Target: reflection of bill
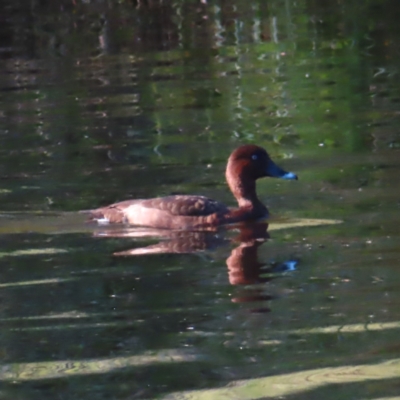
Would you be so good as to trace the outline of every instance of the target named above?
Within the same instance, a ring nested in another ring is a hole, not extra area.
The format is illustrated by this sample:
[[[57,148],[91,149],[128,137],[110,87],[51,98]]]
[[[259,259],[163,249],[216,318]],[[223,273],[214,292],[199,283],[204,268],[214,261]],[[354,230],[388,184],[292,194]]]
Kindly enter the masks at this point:
[[[294,270],[297,263],[296,261],[289,261],[285,263],[273,265],[268,265],[258,260],[258,249],[262,244],[269,239],[268,228],[268,223],[259,223],[255,224],[247,224],[239,227],[239,235],[233,240],[240,244],[232,250],[230,255],[226,261],[228,269],[229,282],[233,285],[244,285],[248,286],[241,294],[232,298],[232,302],[239,303],[265,302],[273,299],[273,296],[264,293],[264,287],[254,286],[255,285],[268,282],[275,278],[277,274],[289,271]],[[260,307],[250,310],[258,313],[271,311],[268,307]]]
[[[232,285],[249,285],[257,283],[263,283],[268,281],[272,278],[271,274],[281,273],[296,270],[297,261],[292,260],[281,263],[268,266],[264,263],[258,262],[258,248],[270,237],[267,231],[268,224],[264,223],[257,223],[259,224],[246,225],[240,228],[240,234],[235,238],[235,242],[240,243],[237,247],[233,249],[226,262],[228,267],[229,281]]]
[[[258,261],[258,248],[269,239],[268,226],[267,222],[255,222],[238,224],[226,227],[225,230],[238,230],[239,234],[233,238],[229,238],[225,231],[171,231],[139,228],[120,230],[109,229],[99,232],[95,232],[96,236],[111,237],[130,237],[134,238],[145,237],[156,237],[164,239],[156,244],[145,247],[131,249],[115,253],[114,256],[133,256],[149,254],[165,254],[169,253],[182,254],[194,253],[217,248],[230,243],[236,244],[226,261],[228,269],[228,278],[231,285],[244,285],[249,286],[268,282],[283,272],[295,270],[296,261],[289,261],[285,263],[274,265],[268,265]],[[272,297],[263,293],[264,288],[256,287],[245,288],[245,293],[233,298],[232,302],[239,303],[271,300]],[[263,312],[270,310],[264,307],[252,311]]]

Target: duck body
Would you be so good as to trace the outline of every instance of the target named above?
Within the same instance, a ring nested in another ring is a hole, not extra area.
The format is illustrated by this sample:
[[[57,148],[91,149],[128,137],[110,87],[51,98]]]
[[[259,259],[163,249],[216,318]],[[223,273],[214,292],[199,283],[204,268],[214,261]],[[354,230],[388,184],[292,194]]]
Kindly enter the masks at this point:
[[[221,203],[203,196],[189,195],[176,195],[147,199],[128,200],[112,204],[108,206],[88,211],[91,219],[104,224],[115,223],[149,227],[161,229],[186,230],[214,227],[226,224],[259,219],[269,216],[266,206],[257,198],[255,183],[257,179],[266,176],[278,177],[285,179],[298,179],[295,174],[283,170],[274,163],[263,148],[253,145],[244,145],[236,149],[229,158],[226,170],[226,180],[240,207],[232,209]]]
[[[91,218],[100,222],[106,223],[119,223],[165,229],[186,229],[220,225],[222,219],[229,214],[229,210],[224,204],[208,198],[204,196],[186,195],[172,195],[170,196],[148,199],[128,200],[113,204],[90,212]]]

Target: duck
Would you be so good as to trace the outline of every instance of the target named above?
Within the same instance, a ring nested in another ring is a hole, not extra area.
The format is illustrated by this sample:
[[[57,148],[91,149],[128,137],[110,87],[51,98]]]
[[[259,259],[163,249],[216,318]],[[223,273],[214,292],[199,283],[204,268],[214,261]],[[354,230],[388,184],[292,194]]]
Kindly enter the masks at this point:
[[[89,214],[89,220],[95,221],[99,224],[121,224],[159,229],[180,230],[191,230],[213,228],[217,228],[223,225],[232,224],[267,218],[269,214],[267,207],[261,202],[256,193],[256,181],[263,177],[273,177],[288,180],[298,180],[297,175],[291,172],[287,172],[273,162],[265,149],[253,144],[245,144],[235,149],[231,154],[228,159],[225,175],[227,183],[238,204],[238,208],[231,208],[220,202],[201,195],[172,195],[147,199],[132,199],[119,202],[103,207],[83,211]]]

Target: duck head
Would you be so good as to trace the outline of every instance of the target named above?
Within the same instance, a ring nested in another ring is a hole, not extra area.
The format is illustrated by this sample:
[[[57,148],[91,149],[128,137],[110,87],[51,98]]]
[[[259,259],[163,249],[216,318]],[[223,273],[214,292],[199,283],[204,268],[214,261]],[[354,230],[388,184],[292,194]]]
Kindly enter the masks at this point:
[[[256,195],[255,184],[256,180],[263,177],[273,177],[290,180],[298,180],[297,176],[294,173],[285,171],[272,161],[265,149],[255,145],[243,145],[233,151],[228,160],[226,171],[226,180],[232,192],[236,198],[240,207],[249,205],[253,206],[260,203]]]

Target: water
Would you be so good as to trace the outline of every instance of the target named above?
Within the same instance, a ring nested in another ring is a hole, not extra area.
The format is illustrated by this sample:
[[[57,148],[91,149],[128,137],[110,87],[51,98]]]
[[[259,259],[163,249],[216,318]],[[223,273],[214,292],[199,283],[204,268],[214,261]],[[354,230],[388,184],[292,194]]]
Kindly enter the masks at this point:
[[[390,398],[398,395],[400,369],[399,346],[399,183],[399,52],[398,3],[388,1],[350,2],[326,5],[295,1],[238,1],[225,2],[67,2],[47,3],[7,2],[4,7],[0,32],[0,192],[1,278],[0,287],[2,332],[0,338],[2,398],[23,399],[243,398]],[[234,206],[223,176],[227,156],[238,145],[251,142],[264,146],[281,166],[300,175],[298,183],[265,179],[258,182],[258,192],[274,216],[268,224],[245,229],[185,234],[91,226],[78,211],[125,199],[181,193],[203,194]],[[290,260],[299,261],[295,271],[287,271],[279,265]]]

